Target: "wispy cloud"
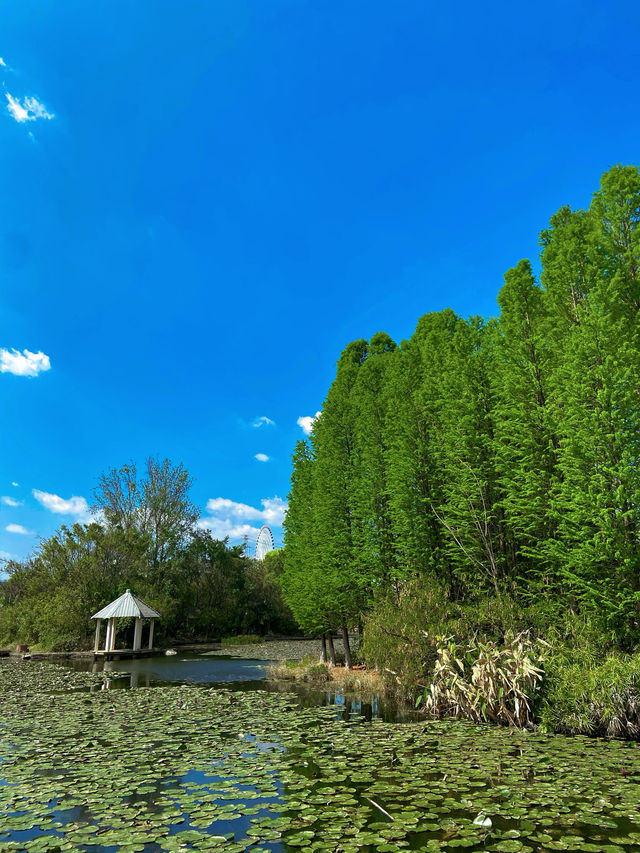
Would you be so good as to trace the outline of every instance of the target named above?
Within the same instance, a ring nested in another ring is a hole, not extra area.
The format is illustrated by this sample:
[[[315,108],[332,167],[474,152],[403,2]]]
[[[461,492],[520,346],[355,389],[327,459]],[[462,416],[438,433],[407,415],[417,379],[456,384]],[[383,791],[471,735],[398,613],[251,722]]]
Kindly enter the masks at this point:
[[[7,67],[7,64],[1,56],[0,58],[0,66],[3,67]]]
[[[227,537],[231,539],[240,539],[246,536],[250,539],[255,539],[259,532],[259,527],[248,522],[259,522],[260,526],[264,524],[275,527],[282,526],[287,506],[287,502],[277,496],[272,498],[261,499],[262,509],[221,497],[210,499],[207,503],[207,515],[198,522],[200,529],[209,529],[214,537],[220,539]]]
[[[17,507],[22,506],[24,502],[7,496],[0,497],[0,501],[4,504],[11,507]]]
[[[19,485],[19,483],[15,481],[12,481],[11,484],[14,487],[18,487]]]
[[[51,366],[49,356],[40,351],[35,353],[25,349],[21,352],[15,349],[0,348],[0,373],[9,373],[20,376],[36,376],[40,373],[49,370]]]
[[[315,422],[321,414],[321,411],[319,411],[313,416],[302,416],[298,417],[297,422],[298,426],[300,426],[305,434],[306,435],[310,435],[313,428]]]
[[[265,426],[275,426],[275,421],[264,415],[255,419],[251,425],[255,428],[259,428]]]
[[[13,523],[6,525],[5,530],[10,533],[25,535],[30,535],[32,532],[20,524]]]
[[[48,112],[44,105],[36,98],[28,96],[21,100],[5,92],[8,103],[7,109],[13,118],[19,123],[41,119],[49,120],[55,117],[53,113]]]
[[[46,509],[54,513],[58,514],[71,516],[76,521],[86,524],[92,522],[103,523],[103,518],[102,513],[92,513],[86,499],[81,496],[72,496],[68,499],[65,499],[56,494],[43,491],[33,488],[32,493],[36,500]]]
[[[257,453],[254,458],[258,461],[261,462],[268,462],[270,458],[267,454],[263,453]]]

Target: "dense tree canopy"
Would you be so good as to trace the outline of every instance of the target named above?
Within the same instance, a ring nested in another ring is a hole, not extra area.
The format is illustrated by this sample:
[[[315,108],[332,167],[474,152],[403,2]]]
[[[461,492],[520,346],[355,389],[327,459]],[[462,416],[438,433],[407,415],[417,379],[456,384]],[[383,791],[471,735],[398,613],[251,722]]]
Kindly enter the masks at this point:
[[[103,473],[95,493],[98,522],[64,527],[40,545],[32,557],[23,563],[13,561],[4,566],[9,578],[0,585],[0,643],[25,642],[56,650],[88,647],[93,631],[90,615],[129,588],[162,614],[157,627],[159,641],[214,639],[234,634],[290,633],[297,630],[291,613],[283,602],[279,582],[282,566],[282,552],[273,552],[264,563],[245,556],[244,547],[213,539],[209,531],[197,528],[198,513],[188,497],[191,480],[183,465],[148,459],[144,478],[140,479],[133,463]]]
[[[538,281],[527,259],[508,271],[499,294],[500,315],[496,320],[464,319],[447,310],[422,316],[411,339],[397,346],[383,333],[349,344],[339,360],[336,377],[308,442],[296,447],[286,528],[287,557],[282,581],[285,596],[301,626],[317,632],[355,622],[370,611],[377,596],[400,590],[407,581],[438,582],[455,601],[489,596],[538,603],[550,609],[590,612],[622,644],[640,641],[640,545],[638,523],[640,493],[640,171],[618,165],[605,174],[588,210],[561,208],[541,235],[541,271]]]

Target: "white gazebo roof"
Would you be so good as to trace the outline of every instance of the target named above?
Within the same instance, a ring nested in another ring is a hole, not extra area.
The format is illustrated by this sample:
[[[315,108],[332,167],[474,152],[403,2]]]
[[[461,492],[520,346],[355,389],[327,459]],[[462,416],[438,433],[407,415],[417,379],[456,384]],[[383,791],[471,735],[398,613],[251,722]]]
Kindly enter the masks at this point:
[[[128,588],[124,594],[94,614],[91,619],[106,619],[116,617],[160,618],[160,614],[132,593]]]

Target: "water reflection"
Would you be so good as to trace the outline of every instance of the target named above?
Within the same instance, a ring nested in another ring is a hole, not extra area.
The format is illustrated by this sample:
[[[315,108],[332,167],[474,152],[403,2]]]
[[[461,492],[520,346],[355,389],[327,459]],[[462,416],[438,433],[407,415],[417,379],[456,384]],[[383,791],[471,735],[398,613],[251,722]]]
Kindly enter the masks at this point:
[[[127,687],[147,687],[159,684],[181,683],[194,684],[212,684],[264,679],[268,662],[250,659],[236,659],[229,657],[214,657],[190,653],[173,656],[158,656],[126,660],[100,660],[92,662],[78,661],[71,661],[73,668],[79,670],[108,673],[115,680],[128,679]]]
[[[389,722],[406,722],[416,718],[415,713],[375,694],[353,695],[345,694],[335,689],[324,689],[297,682],[276,682],[267,680],[268,661],[188,653],[183,653],[175,656],[159,656],[128,660],[96,661],[68,661],[67,665],[79,670],[105,673],[107,677],[96,689],[148,688],[178,683],[219,686],[229,689],[242,691],[261,690],[296,693],[301,707],[333,707],[338,718],[350,723],[363,722],[379,719]]]

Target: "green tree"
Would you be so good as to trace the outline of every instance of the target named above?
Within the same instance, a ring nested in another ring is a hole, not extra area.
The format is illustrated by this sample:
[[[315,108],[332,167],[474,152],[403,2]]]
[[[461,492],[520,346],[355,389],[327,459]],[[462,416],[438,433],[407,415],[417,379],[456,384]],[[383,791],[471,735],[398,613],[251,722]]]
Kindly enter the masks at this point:
[[[87,525],[75,524],[71,528],[63,527],[52,537],[41,544],[32,558],[23,564],[14,563],[9,567],[10,577],[2,586],[3,606],[0,610],[0,639],[4,642],[25,642],[55,649],[68,649],[88,647],[94,627],[90,620],[91,614],[123,592],[127,586],[133,587],[144,574],[148,543],[146,537],[138,532],[104,528],[97,523]]]
[[[396,345],[386,333],[378,332],[369,342],[366,361],[361,364],[351,393],[354,425],[354,453],[352,491],[352,532],[354,556],[354,570],[360,578],[367,578],[372,596],[381,586],[385,587],[398,576],[397,559],[389,493],[387,421],[389,415],[388,372]]]
[[[279,579],[284,599],[302,630],[310,634],[323,633],[329,626],[331,616],[324,598],[323,576],[318,558],[314,508],[314,485],[315,463],[311,448],[306,441],[299,441],[295,448],[292,461],[291,487],[288,497],[288,509],[284,521],[286,556],[282,573]]]
[[[559,484],[557,426],[550,400],[550,389],[553,358],[545,332],[547,317],[544,292],[536,283],[529,261],[524,260],[505,274],[505,284],[497,297],[501,310],[492,371],[495,394],[495,453],[505,519],[513,538],[519,574],[527,574],[529,584],[536,575],[540,583],[532,588],[537,596],[545,589],[554,594],[558,591],[540,545],[555,538],[557,525],[552,508],[554,496]]]
[[[199,512],[190,499],[189,493],[192,483],[192,479],[182,463],[174,464],[168,458],[160,461],[150,457],[146,463],[145,475],[140,479],[135,463],[128,463],[118,469],[112,468],[100,475],[98,485],[94,491],[95,504],[94,509],[103,513],[108,525],[126,530],[135,529],[148,536],[150,541],[149,556],[150,571],[155,571],[167,558],[173,543],[181,541],[190,534],[199,516]]]
[[[314,515],[316,534],[316,552],[324,592],[323,603],[329,618],[327,627],[342,630],[349,665],[348,629],[368,606],[371,599],[371,577],[358,572],[355,541],[362,538],[361,520],[355,511],[355,486],[357,451],[357,421],[354,391],[360,369],[367,357],[367,341],[357,340],[347,345],[338,362],[336,376],[329,390],[320,416],[313,430],[312,438],[314,453]]]

